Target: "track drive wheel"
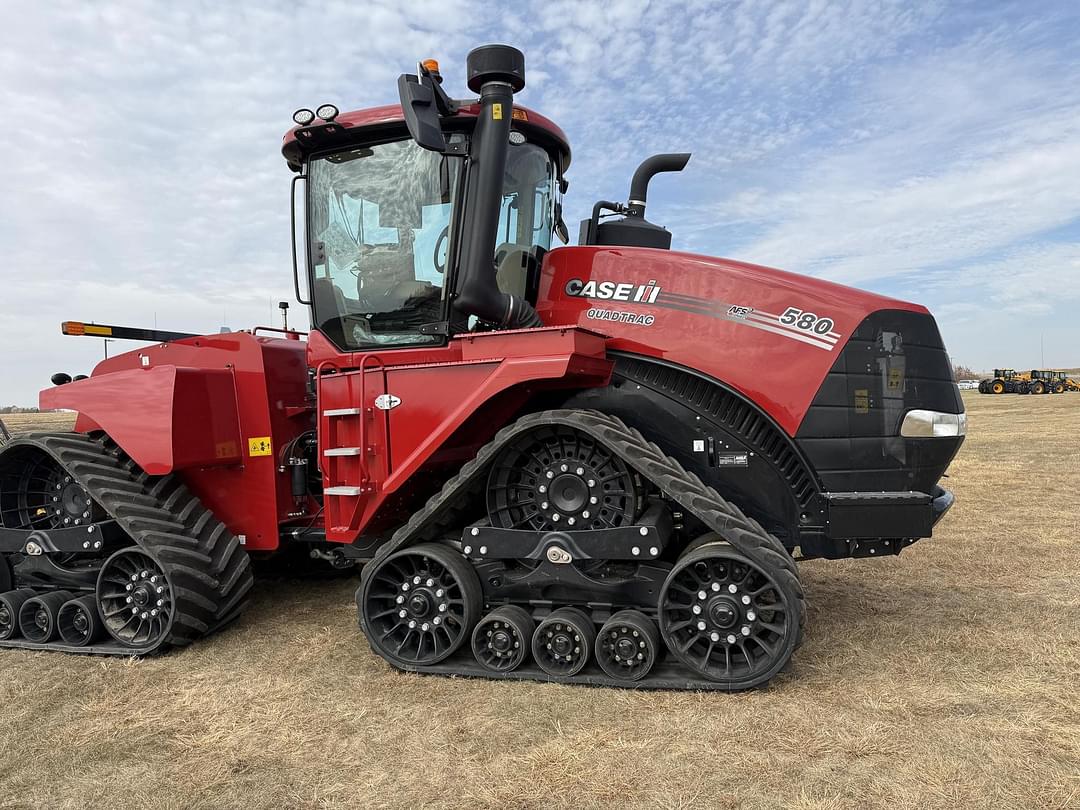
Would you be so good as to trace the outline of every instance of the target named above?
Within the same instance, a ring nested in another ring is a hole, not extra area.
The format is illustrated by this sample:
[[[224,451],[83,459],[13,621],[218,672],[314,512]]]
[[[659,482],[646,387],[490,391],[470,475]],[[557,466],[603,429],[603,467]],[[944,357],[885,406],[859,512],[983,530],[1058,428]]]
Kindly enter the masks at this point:
[[[579,673],[587,663],[595,641],[595,631],[592,621],[587,614],[577,608],[561,608],[551,613],[539,626],[533,636],[532,651],[537,664],[547,673],[554,676],[570,676]]]
[[[430,543],[401,549],[387,557],[365,581],[361,598],[364,625],[370,644],[382,655],[396,665],[404,668],[438,663],[459,649],[469,638],[482,610],[482,591],[476,572],[456,551],[445,545]]]
[[[704,677],[724,684],[733,691],[753,688],[767,682],[786,665],[798,643],[800,635],[797,584],[784,570],[751,560],[723,541],[703,545],[683,555],[676,563],[662,587],[659,599],[660,630],[668,648],[683,664]]]
[[[638,476],[615,454],[591,436],[564,425],[542,427],[522,434],[500,453],[492,466],[488,483],[488,510],[493,526],[538,531],[597,529],[613,528],[632,525],[641,508],[640,482]]]
[[[634,610],[624,610],[613,615],[603,626],[597,636],[595,650],[597,662],[608,675],[619,680],[639,681],[650,672],[662,649],[658,630],[654,621],[640,611]]]
[[[994,394],[1003,394],[1005,390],[1005,387],[1003,382],[999,380],[995,380],[991,385],[991,392]]]
[[[1057,394],[1064,393],[1065,389],[1065,385],[1062,383],[1056,383],[1053,388],[1053,392]]]
[[[493,610],[477,624],[472,635],[472,650],[478,662],[487,669],[497,672],[508,672],[520,666],[527,656],[535,627],[535,622],[526,610],[519,606],[507,605]]]
[[[1039,395],[1046,393],[1046,387],[1044,383],[1040,380],[1032,384],[1031,389],[1032,393]]]

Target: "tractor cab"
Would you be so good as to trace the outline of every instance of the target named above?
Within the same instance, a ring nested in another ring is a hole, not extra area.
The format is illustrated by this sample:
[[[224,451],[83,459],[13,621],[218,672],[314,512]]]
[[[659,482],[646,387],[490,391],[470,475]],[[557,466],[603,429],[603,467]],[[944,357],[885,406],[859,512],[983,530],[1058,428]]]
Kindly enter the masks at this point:
[[[437,344],[447,332],[449,295],[454,274],[448,271],[458,240],[455,229],[463,219],[463,190],[467,172],[465,157],[432,153],[401,132],[402,138],[312,156],[308,166],[308,231],[314,325],[340,349],[350,351]],[[492,256],[498,288],[505,294],[534,300],[539,261],[551,245],[555,192],[555,171],[552,159],[543,148],[523,140],[510,146],[499,200],[496,246]]]
[[[542,260],[556,231],[566,240],[559,209],[570,152],[563,132],[541,115],[513,105],[513,93],[525,86],[523,57],[516,49],[494,46],[470,54],[469,85],[481,99],[451,100],[442,90],[438,64],[429,59],[399,81],[401,104],[341,115],[332,104],[294,114],[297,126],[287,134],[283,152],[304,194],[294,193],[294,209],[303,208],[302,249],[293,252],[298,264],[305,264],[313,327],[341,353],[443,345],[451,335],[480,328],[517,328],[541,325],[535,309]]]

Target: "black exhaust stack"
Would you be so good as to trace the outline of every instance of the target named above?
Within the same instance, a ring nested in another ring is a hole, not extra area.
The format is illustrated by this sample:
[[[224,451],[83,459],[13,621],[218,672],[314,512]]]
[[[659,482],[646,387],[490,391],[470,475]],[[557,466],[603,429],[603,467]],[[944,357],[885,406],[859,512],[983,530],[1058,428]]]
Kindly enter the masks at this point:
[[[605,201],[597,202],[590,219],[582,221],[579,243],[585,245],[628,246],[670,249],[671,233],[661,226],[648,222],[644,217],[649,183],[656,174],[663,172],[675,172],[683,170],[691,157],[690,153],[655,154],[641,163],[633,175],[628,202],[625,206]],[[605,209],[620,214],[625,214],[624,218],[600,223],[600,212]]]
[[[466,209],[469,215],[463,229],[454,309],[463,316],[474,315],[482,320],[509,329],[541,326],[542,322],[528,301],[501,292],[497,283],[494,258],[513,108],[513,95],[525,86],[524,55],[515,48],[503,45],[490,45],[474,49],[467,56],[468,87],[480,95],[480,109],[470,152],[471,161]]]

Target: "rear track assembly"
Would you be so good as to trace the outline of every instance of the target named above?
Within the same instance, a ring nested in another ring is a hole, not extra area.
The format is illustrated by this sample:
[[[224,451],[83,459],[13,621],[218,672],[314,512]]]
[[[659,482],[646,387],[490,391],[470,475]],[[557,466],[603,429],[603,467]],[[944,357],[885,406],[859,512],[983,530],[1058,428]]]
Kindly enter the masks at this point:
[[[132,544],[124,546],[101,563],[96,592],[96,605],[102,615],[85,612],[94,601],[85,598],[94,594],[93,583],[70,595],[82,600],[83,616],[74,604],[59,619],[60,639],[40,644],[16,633],[0,642],[0,646],[115,655],[146,655],[189,643],[231,622],[243,609],[253,581],[249,558],[234,535],[210,512],[176,475],[149,477],[109,439],[68,433],[17,437],[5,446],[0,459],[14,451],[47,455],[95,504],[90,508],[108,515],[108,522],[77,528],[86,533],[86,547],[93,554],[96,527],[115,524]],[[90,633],[108,640],[84,643]],[[38,589],[42,596],[54,591]]]

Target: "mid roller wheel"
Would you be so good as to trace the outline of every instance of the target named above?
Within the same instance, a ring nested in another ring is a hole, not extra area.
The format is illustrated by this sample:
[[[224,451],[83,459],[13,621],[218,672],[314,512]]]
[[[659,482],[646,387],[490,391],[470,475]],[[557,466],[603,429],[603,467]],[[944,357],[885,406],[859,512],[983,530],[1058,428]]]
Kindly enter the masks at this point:
[[[655,664],[661,649],[660,637],[654,621],[638,610],[624,610],[613,615],[602,627],[596,638],[595,651],[597,661],[607,674],[620,680],[637,681],[645,677]]]
[[[482,591],[476,572],[457,552],[447,546],[431,543],[402,549],[391,554],[365,577],[360,600],[367,637],[375,650],[399,667],[431,665],[446,659],[467,641],[482,609]]]
[[[662,587],[659,599],[660,629],[667,647],[686,666],[703,677],[726,684],[731,690],[748,689],[765,683],[783,668],[792,655],[799,638],[798,595],[794,581],[783,572],[750,560],[726,543],[710,543],[697,548],[679,559]]]
[[[159,561],[141,547],[133,546],[116,551],[103,565],[98,577],[96,594],[99,611],[107,632],[120,643],[132,647],[156,646],[165,640],[172,629],[176,608],[173,586]]]
[[[535,627],[535,622],[526,610],[518,606],[508,605],[493,610],[477,624],[472,636],[472,650],[478,662],[487,669],[497,672],[508,672],[520,666],[526,658]]]
[[[0,595],[0,640],[7,640],[16,638],[20,635],[19,616],[22,607],[25,602],[35,597],[37,593],[32,589],[25,588],[6,592]]]
[[[54,591],[41,594],[24,602],[19,612],[19,624],[22,635],[29,641],[40,643],[52,642],[58,635],[57,614],[62,605],[74,597],[68,591]]]
[[[595,631],[592,621],[587,614],[575,608],[562,608],[551,613],[539,626],[533,635],[532,652],[536,663],[547,673],[554,676],[570,676],[579,673],[587,663],[595,640]]]
[[[88,646],[101,636],[104,629],[98,609],[96,596],[88,595],[67,601],[60,609],[57,616],[57,621],[60,637],[64,642],[73,646]]]

